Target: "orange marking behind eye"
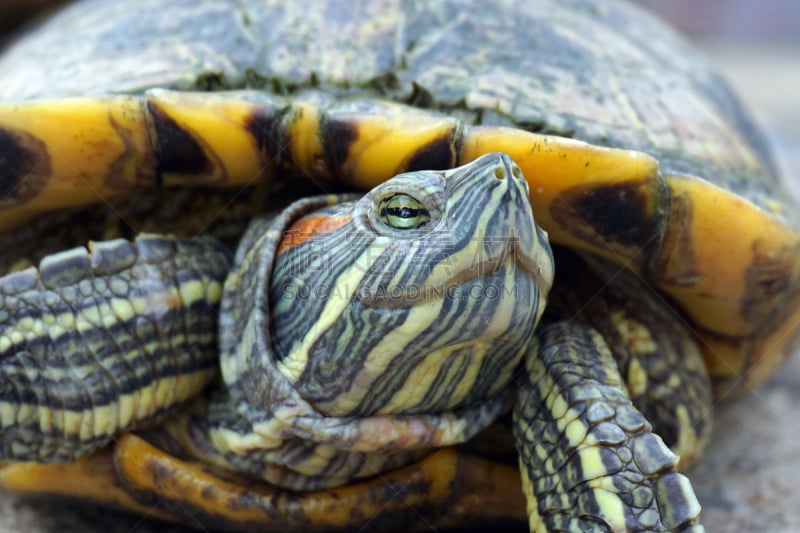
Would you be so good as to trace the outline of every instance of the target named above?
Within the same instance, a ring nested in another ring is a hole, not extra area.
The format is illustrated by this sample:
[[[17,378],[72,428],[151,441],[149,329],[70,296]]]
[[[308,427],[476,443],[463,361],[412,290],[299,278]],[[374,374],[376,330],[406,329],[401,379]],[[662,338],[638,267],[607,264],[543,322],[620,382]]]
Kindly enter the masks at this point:
[[[289,229],[285,231],[277,251],[278,255],[285,249],[299,245],[311,238],[326,234],[335,230],[351,220],[353,215],[349,214],[342,216],[318,215],[311,214],[303,217],[297,220]]]

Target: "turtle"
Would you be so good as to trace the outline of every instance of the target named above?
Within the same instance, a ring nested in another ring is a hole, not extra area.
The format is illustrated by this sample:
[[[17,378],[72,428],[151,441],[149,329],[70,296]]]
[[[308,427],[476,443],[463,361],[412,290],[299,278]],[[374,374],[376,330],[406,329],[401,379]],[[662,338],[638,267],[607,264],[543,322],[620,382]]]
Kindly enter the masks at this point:
[[[535,531],[607,530],[701,531],[699,505],[683,469],[696,460],[709,436],[713,401],[756,386],[778,369],[798,343],[800,264],[797,210],[779,178],[763,136],[720,75],[669,29],[631,4],[609,0],[469,2],[316,2],[302,7],[273,0],[176,2],[85,0],[72,4],[8,48],[0,58],[0,224],[5,275],[0,279],[0,483],[16,491],[83,499],[167,520],[231,529],[443,528],[519,520]]]

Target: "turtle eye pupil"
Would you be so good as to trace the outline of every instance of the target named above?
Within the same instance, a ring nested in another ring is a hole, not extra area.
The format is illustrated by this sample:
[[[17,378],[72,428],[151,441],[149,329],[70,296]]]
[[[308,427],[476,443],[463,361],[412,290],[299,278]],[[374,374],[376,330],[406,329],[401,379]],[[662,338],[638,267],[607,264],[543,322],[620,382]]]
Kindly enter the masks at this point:
[[[396,229],[413,229],[422,227],[430,221],[430,214],[416,198],[406,194],[395,194],[395,195],[382,199],[379,205],[379,214],[380,220],[389,226]]]

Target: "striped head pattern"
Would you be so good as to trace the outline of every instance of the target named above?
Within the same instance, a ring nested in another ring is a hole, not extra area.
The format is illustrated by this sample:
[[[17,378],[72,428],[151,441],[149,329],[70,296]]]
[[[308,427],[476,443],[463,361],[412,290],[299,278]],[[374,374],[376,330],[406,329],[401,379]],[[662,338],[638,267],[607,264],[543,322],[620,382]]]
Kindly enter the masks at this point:
[[[269,289],[270,329],[275,366],[302,398],[325,416],[439,413],[488,400],[506,387],[542,312],[553,274],[552,256],[545,233],[536,226],[528,197],[528,186],[518,166],[505,155],[491,154],[453,170],[413,172],[396,176],[357,200],[334,204],[301,216],[285,230],[276,253]]]

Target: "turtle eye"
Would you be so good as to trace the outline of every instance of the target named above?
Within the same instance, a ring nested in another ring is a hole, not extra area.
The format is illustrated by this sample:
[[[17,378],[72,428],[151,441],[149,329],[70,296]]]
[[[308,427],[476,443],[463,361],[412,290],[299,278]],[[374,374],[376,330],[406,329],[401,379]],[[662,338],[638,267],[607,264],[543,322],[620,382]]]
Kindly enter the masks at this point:
[[[420,228],[427,224],[430,220],[430,214],[420,201],[410,195],[399,193],[385,198],[380,201],[378,208],[378,212],[380,220],[387,225],[393,228],[402,230]]]

